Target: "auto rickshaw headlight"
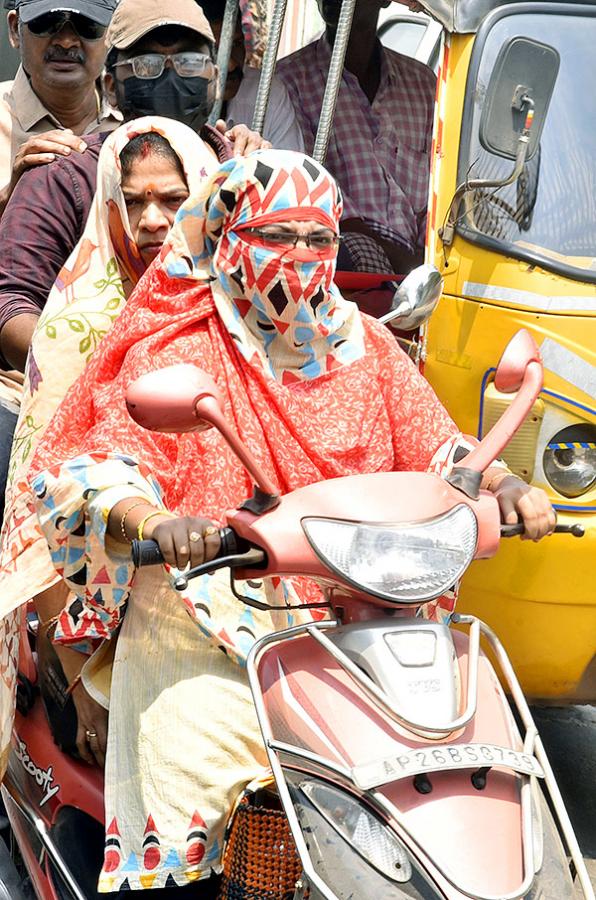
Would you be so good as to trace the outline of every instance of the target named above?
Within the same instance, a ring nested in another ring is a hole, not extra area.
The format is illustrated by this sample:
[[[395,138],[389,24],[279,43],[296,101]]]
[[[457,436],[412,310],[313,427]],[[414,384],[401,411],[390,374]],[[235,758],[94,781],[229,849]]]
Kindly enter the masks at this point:
[[[578,440],[578,435],[574,435],[575,439],[571,440],[571,435],[565,433],[568,429],[557,434],[549,443],[544,451],[543,466],[545,474],[550,484],[557,492],[566,497],[577,497],[587,492],[596,482],[596,440]]]

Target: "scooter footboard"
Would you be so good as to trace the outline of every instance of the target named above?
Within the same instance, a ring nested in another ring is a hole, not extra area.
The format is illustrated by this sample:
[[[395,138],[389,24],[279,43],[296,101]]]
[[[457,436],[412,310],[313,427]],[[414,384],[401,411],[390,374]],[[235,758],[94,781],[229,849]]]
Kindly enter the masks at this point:
[[[8,848],[0,837],[0,900],[26,900],[25,895],[22,890],[21,885],[21,880],[18,872],[10,855]]]
[[[542,803],[537,781],[544,775],[540,762],[522,741],[493,668],[484,653],[471,653],[468,635],[453,633],[453,658],[442,666],[455,686],[456,713],[469,701],[470,664],[475,665],[475,699],[473,712],[464,725],[445,733],[446,712],[433,733],[412,731],[392,709],[399,704],[394,696],[389,704],[379,703],[357,676],[326,648],[329,640],[337,647],[350,628],[327,622],[290,629],[264,639],[256,645],[249,660],[249,675],[261,728],[284,808],[301,858],[308,885],[330,900],[350,896],[399,897],[400,877],[413,897],[525,898],[540,875],[545,846],[542,840]],[[548,850],[562,861],[558,897],[574,896],[563,854]],[[374,626],[400,634],[412,627],[392,618]],[[420,703],[424,727],[432,726],[427,705]],[[416,631],[432,630],[435,626],[416,619]],[[312,631],[320,631],[328,640],[322,644]]]

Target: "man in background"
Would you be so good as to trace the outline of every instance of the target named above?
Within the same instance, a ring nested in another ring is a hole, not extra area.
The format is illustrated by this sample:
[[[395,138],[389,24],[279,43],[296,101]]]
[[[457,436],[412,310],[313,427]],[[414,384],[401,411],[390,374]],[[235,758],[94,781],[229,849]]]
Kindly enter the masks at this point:
[[[435,75],[424,64],[383,47],[376,34],[380,9],[389,6],[390,0],[357,0],[345,61],[329,148],[325,163],[342,188],[345,207],[341,225],[344,238],[337,267],[362,271],[406,273],[422,261],[425,239],[435,87]],[[276,68],[287,89],[303,133],[307,152],[312,152],[341,8],[342,0],[316,0],[327,29],[321,38],[280,61]]]
[[[49,161],[53,157],[85,148],[83,135],[111,131],[120,124],[121,116],[103,100],[97,86],[105,60],[105,33],[118,0],[60,0],[60,8],[52,11],[47,0],[17,0],[7,17],[11,44],[20,51],[21,64],[14,81],[0,84],[0,215],[3,211],[20,176],[29,167]]]
[[[251,124],[254,113],[260,76],[260,70],[246,64],[245,43],[240,18],[238,14],[225,88],[222,116],[230,125],[241,122]],[[263,137],[277,149],[304,150],[304,143],[300,126],[295,115],[294,109],[282,80],[274,74],[263,129]],[[210,23],[217,44],[219,44],[226,0],[202,0],[202,8]]]

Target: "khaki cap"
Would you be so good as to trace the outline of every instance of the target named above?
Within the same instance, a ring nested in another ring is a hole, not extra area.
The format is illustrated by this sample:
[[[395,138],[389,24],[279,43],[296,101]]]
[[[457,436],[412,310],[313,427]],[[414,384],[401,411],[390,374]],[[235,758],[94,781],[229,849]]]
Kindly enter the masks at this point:
[[[208,21],[201,8],[195,0],[120,0],[114,13],[106,35],[106,42],[108,50],[115,48],[122,50],[131,46],[151,31],[166,25],[177,25],[194,31],[214,44],[214,36]]]

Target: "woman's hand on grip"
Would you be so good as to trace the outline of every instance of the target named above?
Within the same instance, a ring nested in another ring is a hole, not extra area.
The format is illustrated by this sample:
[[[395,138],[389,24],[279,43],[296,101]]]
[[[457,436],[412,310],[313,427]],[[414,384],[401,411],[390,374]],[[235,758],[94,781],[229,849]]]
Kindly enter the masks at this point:
[[[208,519],[200,517],[188,517],[164,518],[156,517],[148,522],[144,530],[143,537],[157,542],[166,562],[179,569],[184,569],[189,563],[193,568],[215,558],[220,548],[220,539],[217,527]]]
[[[547,495],[543,490],[527,484],[516,476],[508,475],[500,480],[494,491],[499,504],[503,524],[515,524],[521,521],[524,525],[525,531],[522,539],[537,541],[547,535],[552,533],[556,524],[556,515]]]

